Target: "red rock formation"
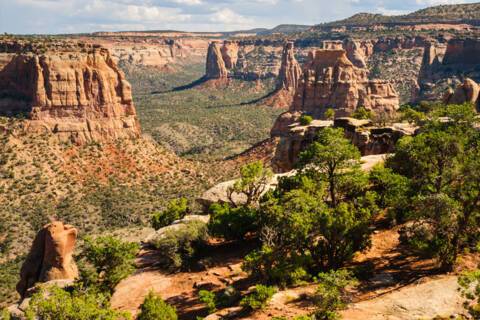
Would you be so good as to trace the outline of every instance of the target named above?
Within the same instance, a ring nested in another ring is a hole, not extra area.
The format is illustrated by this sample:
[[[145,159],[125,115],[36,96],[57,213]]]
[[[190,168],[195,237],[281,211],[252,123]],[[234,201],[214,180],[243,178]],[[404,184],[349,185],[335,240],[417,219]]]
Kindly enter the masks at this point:
[[[318,50],[310,53],[309,61],[304,65],[303,76],[297,90],[291,110],[308,113],[320,119],[327,108],[333,108],[338,116],[347,116],[353,113],[358,107],[362,106],[375,112],[381,112],[394,113],[398,107],[398,96],[390,83],[381,80],[369,81],[366,69],[357,68],[348,59],[344,50]]]
[[[282,62],[278,79],[277,90],[285,90],[293,93],[296,89],[298,85],[298,81],[302,75],[302,71],[300,66],[295,57],[294,50],[294,42],[287,42],[283,50],[282,57]]]
[[[23,298],[28,289],[33,287],[38,282],[46,282],[54,280],[74,280],[78,275],[78,269],[72,257],[76,242],[77,235],[77,231],[73,226],[65,225],[61,222],[52,222],[39,231],[33,243],[29,253],[25,261],[22,266],[20,276],[21,279],[17,285],[17,290]]]
[[[448,43],[443,62],[444,65],[460,64],[463,65],[475,65],[480,64],[480,40],[471,38],[472,39],[451,39]]]
[[[222,47],[221,48],[221,52],[224,63],[227,70],[231,70],[235,68],[238,60],[239,46],[237,42],[231,41],[225,41]]]
[[[449,104],[456,104],[471,103],[478,108],[480,105],[480,85],[471,79],[468,78],[464,80],[465,81],[454,90],[447,92],[444,98],[444,103]]]
[[[206,70],[206,79],[227,79],[228,75],[228,71],[224,62],[221,50],[220,44],[217,42],[212,42],[209,46],[207,55]]]
[[[360,42],[352,40],[347,40],[344,44],[348,59],[357,67],[361,68],[365,68],[367,67],[366,60],[366,52],[364,52],[370,49],[371,48],[362,48],[362,46]]]
[[[16,54],[12,59],[0,72],[0,113],[9,115],[21,112],[26,113],[30,120],[27,127],[30,131],[52,132],[57,134],[61,140],[71,140],[77,143],[84,143],[88,141],[100,141],[119,138],[132,138],[140,136],[140,127],[136,117],[130,85],[111,58],[108,50],[99,48],[76,48],[76,50],[60,52],[50,51],[43,53],[28,53]]]

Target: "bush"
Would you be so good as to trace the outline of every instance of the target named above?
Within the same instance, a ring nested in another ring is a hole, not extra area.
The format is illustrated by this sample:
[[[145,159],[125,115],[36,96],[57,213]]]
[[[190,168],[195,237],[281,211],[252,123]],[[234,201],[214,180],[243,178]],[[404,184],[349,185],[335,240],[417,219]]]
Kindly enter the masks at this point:
[[[242,299],[240,304],[245,308],[252,310],[264,309],[269,301],[276,292],[277,290],[276,288],[271,286],[257,285],[254,290],[255,291]]]
[[[209,314],[213,313],[217,311],[217,306],[216,297],[215,293],[212,292],[207,290],[200,290],[199,293],[199,300],[204,303],[206,304]]]
[[[84,248],[82,254],[81,269],[81,281],[87,287],[94,287],[103,292],[107,292],[112,293],[118,283],[132,274],[135,269],[135,258],[139,250],[139,244],[131,242],[123,242],[116,238],[109,236],[105,236],[94,239],[86,238]]]
[[[163,254],[160,263],[163,267],[171,271],[188,268],[197,260],[201,250],[205,245],[208,239],[207,225],[203,222],[199,221],[189,221],[184,224],[178,225],[179,227],[164,231],[158,238],[151,241],[151,244]]]
[[[334,120],[335,116],[335,110],[333,108],[329,108],[325,111],[324,116],[327,120]]]
[[[365,120],[372,119],[373,117],[373,115],[371,111],[369,111],[364,107],[360,107],[356,109],[352,115],[353,118],[361,120]]]
[[[228,204],[217,204],[212,205],[210,208],[211,216],[208,224],[208,228],[211,235],[223,238],[227,240],[240,240],[244,238],[246,234],[257,230],[257,226],[258,214],[256,209],[249,207],[241,207],[233,208]]]
[[[244,166],[240,169],[241,178],[235,182],[234,186],[228,189],[228,197],[232,206],[236,207],[241,206],[247,207],[256,205],[261,196],[265,191],[270,180],[273,175],[272,171],[264,166],[263,162],[259,161],[255,161]],[[237,203],[233,200],[233,193],[243,194],[246,198],[245,203],[241,204]]]
[[[312,123],[313,119],[313,117],[312,116],[303,114],[300,118],[299,120],[301,125],[304,126],[306,126]]]
[[[469,313],[472,319],[480,319],[480,270],[477,269],[473,271],[464,273],[458,278],[458,282],[460,287],[461,295],[466,299],[464,303],[464,307]]]
[[[169,202],[166,210],[153,214],[151,221],[152,227],[156,230],[169,225],[175,221],[183,218],[187,213],[189,209],[188,206],[188,200],[184,198],[178,198],[180,199],[175,199]]]
[[[178,318],[175,308],[171,306],[164,301],[157,295],[152,292],[150,292],[146,297],[144,301],[140,307],[140,312],[138,316],[137,315],[137,320],[177,320]]]
[[[315,319],[322,320],[333,320],[341,318],[337,311],[346,307],[346,287],[357,284],[356,280],[352,278],[351,274],[345,270],[338,270],[336,271],[331,271],[328,273],[320,273],[318,277],[319,284],[317,289],[315,298],[316,304],[316,309],[314,313]]]
[[[37,293],[32,296],[26,314],[27,319],[54,320],[62,319],[75,320],[99,319],[106,320],[120,320],[131,319],[129,313],[115,311],[110,308],[108,296],[75,290],[70,293],[58,287],[57,286],[43,288]]]

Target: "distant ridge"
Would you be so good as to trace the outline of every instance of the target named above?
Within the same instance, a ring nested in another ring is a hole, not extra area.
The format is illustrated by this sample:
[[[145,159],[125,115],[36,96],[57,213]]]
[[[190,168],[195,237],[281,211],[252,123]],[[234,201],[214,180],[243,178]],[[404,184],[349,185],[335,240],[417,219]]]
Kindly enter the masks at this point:
[[[391,25],[399,24],[400,25],[404,24],[407,25],[421,23],[466,23],[478,26],[480,23],[480,3],[473,3],[469,4],[440,5],[422,9],[406,15],[389,16],[380,14],[364,13],[359,13],[354,15],[349,18],[332,22],[316,25],[313,29],[321,29],[326,27],[355,26],[367,26],[380,24]]]

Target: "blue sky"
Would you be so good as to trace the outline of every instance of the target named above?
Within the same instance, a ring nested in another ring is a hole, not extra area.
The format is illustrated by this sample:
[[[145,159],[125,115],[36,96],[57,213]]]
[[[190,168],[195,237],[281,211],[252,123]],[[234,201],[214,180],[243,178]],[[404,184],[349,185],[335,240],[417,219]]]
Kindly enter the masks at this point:
[[[74,33],[100,31],[172,29],[190,31],[227,31],[263,27],[273,27],[279,24],[315,24],[344,18],[359,12],[371,12],[389,14],[402,14],[432,5],[454,3],[475,2],[477,1],[433,0],[0,0],[0,32],[23,34],[28,33]]]

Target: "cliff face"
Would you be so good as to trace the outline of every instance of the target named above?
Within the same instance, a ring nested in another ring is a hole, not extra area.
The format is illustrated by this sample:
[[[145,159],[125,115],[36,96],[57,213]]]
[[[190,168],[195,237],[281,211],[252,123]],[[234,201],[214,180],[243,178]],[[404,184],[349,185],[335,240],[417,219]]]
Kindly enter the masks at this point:
[[[80,50],[73,50],[69,52],[26,53],[16,54],[11,60],[0,72],[0,114],[11,115],[21,112],[27,114],[29,119],[28,128],[33,131],[49,131],[57,134],[61,140],[71,140],[76,143],[84,143],[88,141],[100,141],[119,138],[132,138],[140,136],[140,127],[136,117],[136,113],[132,98],[131,87],[124,77],[123,73],[119,70],[106,49],[96,48]]]
[[[310,53],[309,61],[305,64],[302,77],[296,92],[290,111],[307,113],[316,118],[321,118],[327,108],[333,108],[338,116],[350,116],[358,107],[362,106],[369,110],[376,112],[394,113],[399,107],[398,97],[393,87],[390,83],[380,80],[368,81],[368,70],[355,67],[347,57],[345,50],[317,50]]]
[[[469,81],[480,81],[480,70],[477,69],[480,62],[480,39],[472,38],[462,39],[458,38],[454,38],[449,40],[446,46],[439,43],[428,43],[426,46],[421,70],[418,81],[420,88],[420,94],[417,100],[441,100],[444,92],[451,89],[452,96],[456,88],[450,89],[453,86],[469,86]],[[463,99],[453,98],[453,101],[462,101]],[[465,82],[463,81],[468,78],[472,79]]]
[[[460,64],[463,65],[476,65],[480,64],[480,39],[451,39],[448,43],[443,62],[444,65]]]

